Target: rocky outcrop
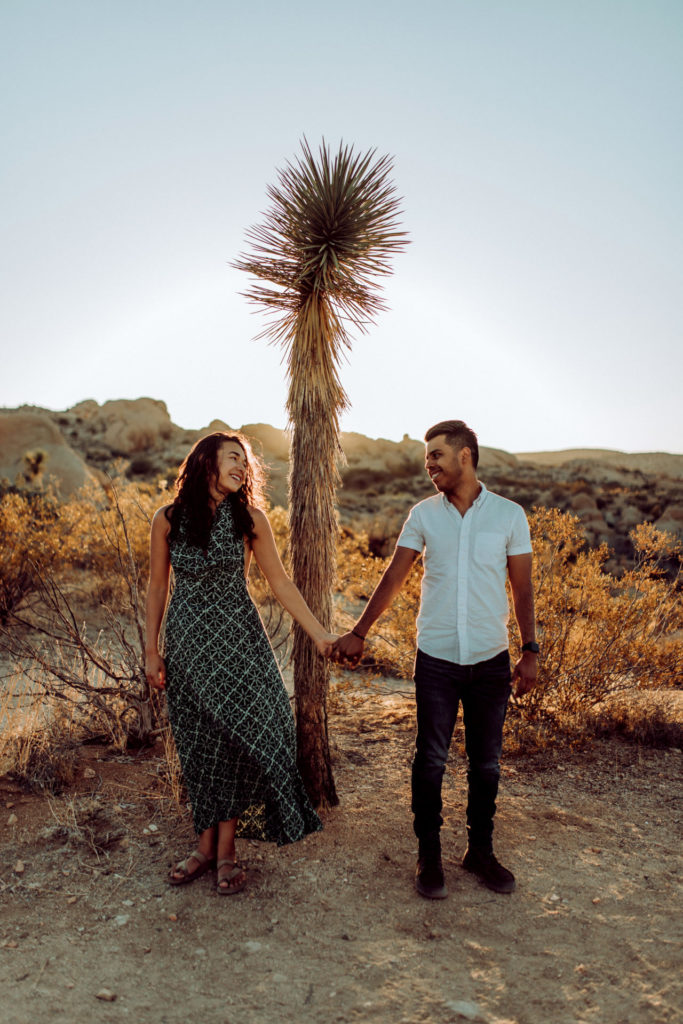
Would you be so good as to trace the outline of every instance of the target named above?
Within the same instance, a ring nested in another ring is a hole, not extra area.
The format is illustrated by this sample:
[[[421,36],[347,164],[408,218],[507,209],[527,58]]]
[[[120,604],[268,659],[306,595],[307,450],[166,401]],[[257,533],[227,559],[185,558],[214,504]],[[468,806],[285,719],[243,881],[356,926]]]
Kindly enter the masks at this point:
[[[107,449],[115,456],[129,456],[167,445],[177,439],[183,431],[172,423],[164,402],[148,398],[142,398],[137,400],[115,400],[104,403],[101,407],[91,400],[81,403],[70,410],[73,416],[84,421],[93,440]]]
[[[96,479],[80,455],[69,446],[60,430],[47,413],[36,411],[0,412],[0,478],[21,486],[51,486],[64,498],[88,482]]]

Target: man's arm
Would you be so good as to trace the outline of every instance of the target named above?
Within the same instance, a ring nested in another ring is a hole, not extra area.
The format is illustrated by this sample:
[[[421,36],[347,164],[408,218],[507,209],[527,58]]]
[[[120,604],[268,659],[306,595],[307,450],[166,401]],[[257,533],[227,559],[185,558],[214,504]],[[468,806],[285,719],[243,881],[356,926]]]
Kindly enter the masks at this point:
[[[519,629],[522,644],[536,640],[534,602],[532,579],[532,554],[509,555],[507,562],[515,614]],[[533,688],[537,682],[538,656],[532,652],[524,652],[514,667],[512,678],[514,696],[521,696]]]
[[[354,626],[352,630],[340,637],[335,646],[335,655],[338,660],[347,661],[353,666],[357,664],[362,654],[365,636],[375,622],[391,604],[403,585],[419,552],[410,548],[397,546],[390,563],[380,579],[363,613]]]

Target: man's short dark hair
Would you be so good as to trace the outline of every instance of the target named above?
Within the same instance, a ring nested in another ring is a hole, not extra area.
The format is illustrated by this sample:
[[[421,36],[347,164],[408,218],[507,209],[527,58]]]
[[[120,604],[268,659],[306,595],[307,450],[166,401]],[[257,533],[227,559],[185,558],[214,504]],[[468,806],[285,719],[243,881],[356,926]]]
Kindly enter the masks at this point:
[[[479,457],[478,440],[476,434],[461,420],[447,420],[436,424],[426,432],[424,440],[428,442],[440,435],[445,435],[447,443],[458,451],[465,447],[470,449],[473,467],[477,468]]]

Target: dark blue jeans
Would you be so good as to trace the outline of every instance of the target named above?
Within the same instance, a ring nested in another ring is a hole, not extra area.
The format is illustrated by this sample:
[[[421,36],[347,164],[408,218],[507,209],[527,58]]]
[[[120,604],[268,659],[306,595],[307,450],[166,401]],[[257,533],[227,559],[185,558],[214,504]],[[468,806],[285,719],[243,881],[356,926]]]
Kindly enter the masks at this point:
[[[511,687],[510,655],[505,651],[486,661],[470,666],[464,666],[417,651],[414,676],[417,710],[417,738],[412,770],[412,807],[415,833],[420,840],[436,839],[443,821],[441,792],[443,775],[459,707],[462,703],[468,770],[467,828],[469,845],[487,851],[492,849],[493,824],[500,772],[499,762],[503,728]]]

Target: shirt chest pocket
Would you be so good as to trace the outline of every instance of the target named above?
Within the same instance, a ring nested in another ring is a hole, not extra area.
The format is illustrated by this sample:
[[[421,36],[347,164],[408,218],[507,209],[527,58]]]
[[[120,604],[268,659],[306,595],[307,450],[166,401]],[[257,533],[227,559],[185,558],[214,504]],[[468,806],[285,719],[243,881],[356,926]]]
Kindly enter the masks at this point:
[[[505,569],[507,561],[507,539],[504,534],[492,532],[481,532],[476,535],[474,545],[474,561],[476,565],[489,568]]]

